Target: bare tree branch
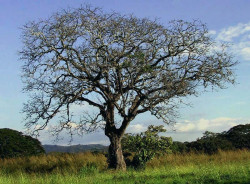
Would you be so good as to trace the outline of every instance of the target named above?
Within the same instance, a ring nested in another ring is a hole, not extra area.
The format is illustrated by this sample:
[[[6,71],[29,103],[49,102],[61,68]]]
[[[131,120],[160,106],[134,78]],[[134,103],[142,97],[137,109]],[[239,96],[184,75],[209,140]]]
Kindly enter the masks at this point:
[[[20,52],[21,58],[24,62],[23,69],[24,91],[30,93],[30,100],[25,105],[23,110],[26,115],[26,127],[38,126],[37,131],[43,129],[53,120],[58,121],[60,128],[56,129],[56,133],[65,129],[69,130],[70,135],[75,134],[72,130],[72,120],[74,120],[74,129],[87,130],[86,125],[92,126],[91,131],[104,123],[104,130],[111,142],[112,154],[118,154],[113,150],[121,150],[119,142],[130,122],[139,114],[149,111],[153,115],[167,123],[173,122],[178,104],[182,103],[181,98],[196,95],[203,89],[210,87],[224,88],[226,83],[234,83],[234,75],[233,68],[237,63],[227,51],[226,45],[221,45],[220,50],[216,49],[218,45],[209,35],[206,26],[199,21],[187,22],[180,20],[170,21],[165,27],[156,21],[138,18],[132,15],[121,15],[117,13],[105,13],[101,9],[87,6],[77,9],[69,9],[52,15],[49,19],[36,22],[30,22],[23,27],[23,47]],[[72,104],[82,104],[85,102],[99,111],[93,117],[87,116],[83,119],[77,120],[72,113]],[[116,127],[116,111],[122,117],[121,127]]]

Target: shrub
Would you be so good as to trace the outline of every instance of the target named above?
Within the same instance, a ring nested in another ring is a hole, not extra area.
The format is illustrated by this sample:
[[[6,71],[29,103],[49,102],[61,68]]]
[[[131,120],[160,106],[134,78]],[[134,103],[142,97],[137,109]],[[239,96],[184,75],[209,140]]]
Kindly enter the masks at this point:
[[[125,134],[125,135],[122,140],[122,144],[125,155],[124,153],[125,158],[128,158],[128,156],[132,156],[132,161],[129,159],[125,159],[127,162],[127,164],[132,166],[136,168],[144,168],[146,163],[150,160],[156,155],[160,155],[162,154],[170,151],[170,147],[172,143],[172,139],[169,137],[159,136],[159,133],[166,132],[166,131],[161,124],[161,126],[156,126],[150,125],[147,131],[137,134]]]

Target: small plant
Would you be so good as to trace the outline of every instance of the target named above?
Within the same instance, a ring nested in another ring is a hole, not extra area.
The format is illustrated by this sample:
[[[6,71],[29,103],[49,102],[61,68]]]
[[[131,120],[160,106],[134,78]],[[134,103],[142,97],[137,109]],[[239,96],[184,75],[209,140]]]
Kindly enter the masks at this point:
[[[165,130],[162,125],[160,126],[156,126],[150,125],[147,131],[137,134],[125,134],[124,138],[122,140],[122,145],[125,152],[124,156],[125,156],[128,165],[130,165],[136,168],[137,169],[143,169],[148,161],[154,158],[155,155],[160,155],[164,153],[170,152],[170,147],[172,143],[172,138],[170,137],[159,136],[159,132],[160,133],[166,132],[166,128]],[[128,156],[132,156],[132,162],[128,157]]]

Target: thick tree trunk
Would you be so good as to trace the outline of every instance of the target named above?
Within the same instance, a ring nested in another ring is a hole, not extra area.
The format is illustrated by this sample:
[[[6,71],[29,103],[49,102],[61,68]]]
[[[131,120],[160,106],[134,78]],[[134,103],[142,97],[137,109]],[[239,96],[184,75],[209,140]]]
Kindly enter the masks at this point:
[[[125,163],[122,151],[121,141],[121,137],[115,136],[113,136],[109,138],[110,140],[109,152],[108,159],[109,168],[115,169],[118,170],[126,170],[126,163]]]
[[[101,112],[105,120],[106,120],[105,135],[109,137],[110,143],[109,149],[108,152],[108,160],[109,168],[119,170],[126,170],[126,164],[123,155],[122,150],[121,139],[125,131],[127,123],[127,120],[120,129],[117,129],[114,122],[114,104],[110,102],[108,105],[107,110]]]

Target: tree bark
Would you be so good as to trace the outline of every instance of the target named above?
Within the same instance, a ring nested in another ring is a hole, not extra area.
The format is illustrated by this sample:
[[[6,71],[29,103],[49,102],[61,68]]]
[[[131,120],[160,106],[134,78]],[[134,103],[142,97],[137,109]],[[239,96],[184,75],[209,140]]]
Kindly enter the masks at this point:
[[[108,160],[109,168],[118,170],[122,170],[125,171],[126,169],[126,164],[124,160],[122,149],[121,142],[121,137],[116,135],[109,137],[110,141],[109,151]]]
[[[125,171],[126,169],[126,164],[123,156],[122,149],[121,140],[123,135],[125,131],[126,126],[124,126],[121,130],[116,128],[114,121],[114,104],[110,103],[108,103],[108,107],[106,111],[103,111],[101,112],[103,116],[106,121],[105,131],[105,135],[109,137],[110,143],[109,149],[108,152],[108,162],[109,168],[118,170],[122,170]]]

